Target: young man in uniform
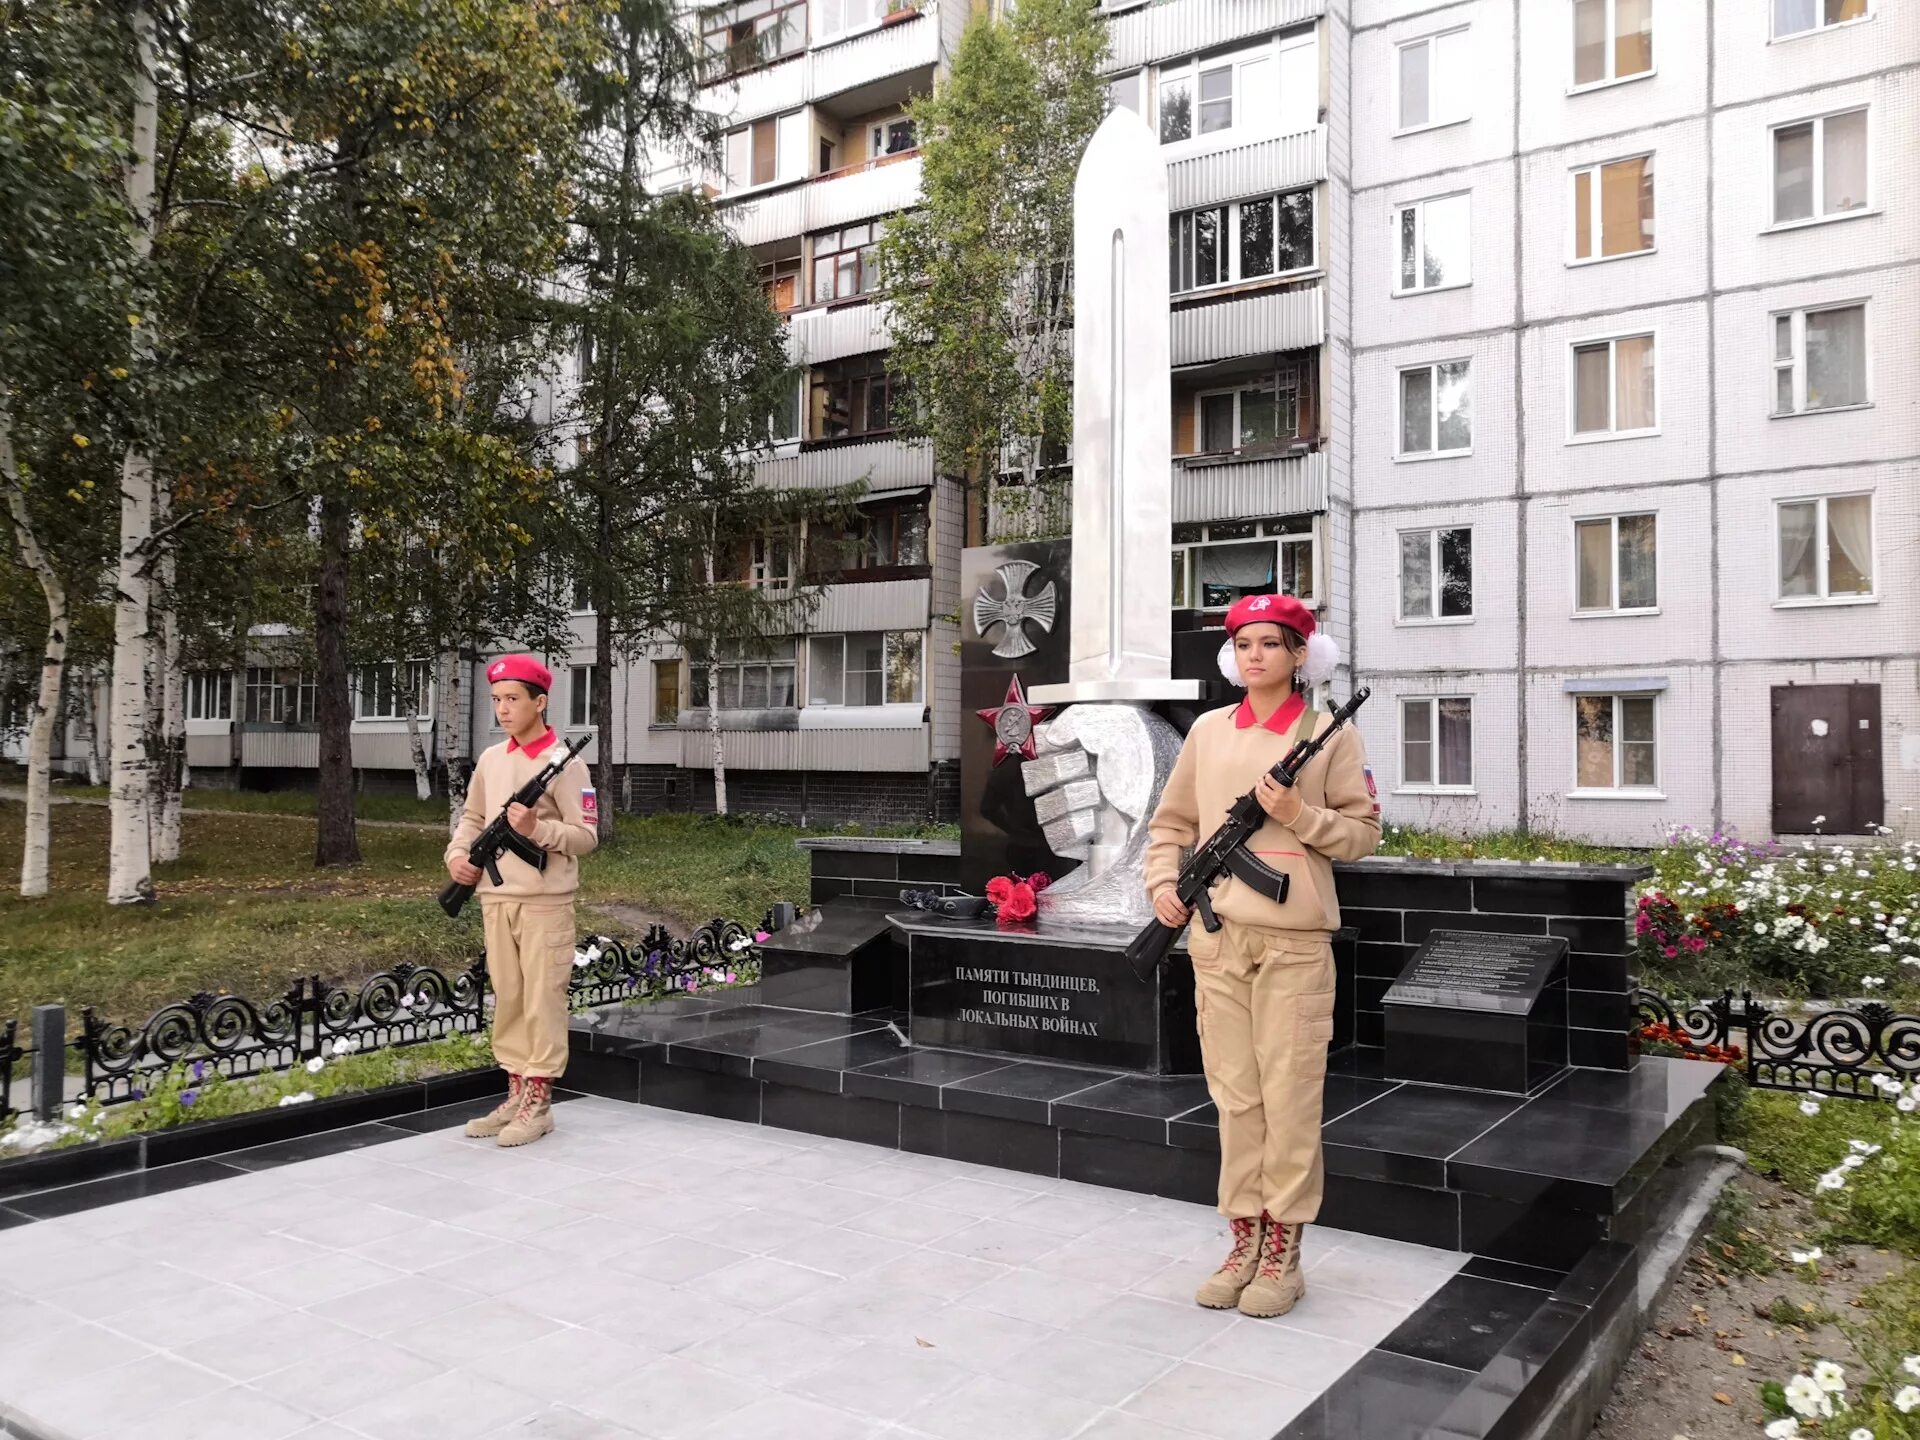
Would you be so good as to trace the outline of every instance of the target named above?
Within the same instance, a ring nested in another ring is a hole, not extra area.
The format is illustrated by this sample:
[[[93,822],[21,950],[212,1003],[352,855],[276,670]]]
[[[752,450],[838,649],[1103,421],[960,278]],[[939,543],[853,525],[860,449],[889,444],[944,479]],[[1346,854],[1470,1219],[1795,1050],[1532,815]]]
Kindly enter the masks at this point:
[[[494,1052],[510,1083],[507,1099],[490,1114],[467,1124],[466,1134],[516,1147],[552,1131],[551,1090],[568,1059],[569,980],[576,947],[574,905],[579,859],[597,846],[597,801],[585,763],[577,757],[549,786],[533,808],[507,801],[548,763],[559,736],[545,721],[552,674],[531,655],[515,654],[496,659],[487,671],[495,717],[508,738],[480,755],[468,787],[463,815],[444,854],[453,881],[475,886],[481,903],[488,972],[495,995],[492,1034]],[[501,854],[497,887],[468,859],[471,844],[505,804],[510,826],[548,853],[544,871],[509,853]]]
[[[1237,798],[1253,788],[1267,819],[1246,848],[1285,884],[1255,873],[1229,876],[1210,896],[1223,928],[1214,934],[1195,922],[1188,931],[1204,1072],[1218,1112],[1220,1133],[1219,1211],[1231,1221],[1234,1243],[1227,1260],[1196,1294],[1198,1304],[1268,1319],[1289,1312],[1306,1290],[1299,1248],[1305,1224],[1317,1218],[1324,1188],[1321,1137],[1322,1094],[1333,1027],[1336,979],[1330,941],[1341,922],[1331,862],[1371,855],[1381,839],[1380,812],[1359,734],[1346,726],[1287,788],[1265,773],[1295,745],[1327,724],[1307,703],[1305,687],[1331,676],[1339,653],[1304,604],[1286,594],[1243,597],[1228,610],[1219,665],[1224,676],[1248,692],[1236,707],[1208,712],[1192,726],[1151,823],[1145,877],[1158,919],[1170,927],[1186,925],[1190,915],[1174,891],[1183,851],[1209,838]]]

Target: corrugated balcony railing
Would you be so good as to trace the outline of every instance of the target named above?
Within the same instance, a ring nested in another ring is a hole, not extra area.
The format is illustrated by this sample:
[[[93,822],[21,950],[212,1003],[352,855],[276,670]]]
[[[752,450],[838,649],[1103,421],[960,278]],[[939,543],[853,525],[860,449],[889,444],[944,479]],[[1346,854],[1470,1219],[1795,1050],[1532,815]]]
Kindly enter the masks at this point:
[[[753,246],[888,215],[915,205],[919,200],[922,164],[919,154],[913,153],[826,176],[786,189],[726,205],[724,213],[730,228],[742,244]]]
[[[1172,315],[1172,363],[1178,367],[1270,353],[1318,347],[1326,337],[1324,287],[1317,284],[1206,304],[1197,304],[1175,309]]]
[[[1169,209],[1176,212],[1313,184],[1327,178],[1326,127],[1317,125],[1313,129],[1177,161],[1168,166]]]
[[[723,713],[722,741],[726,766],[739,770],[801,770],[883,772],[925,772],[930,762],[930,738],[928,725],[892,729],[878,728],[746,730],[725,730]],[[714,758],[710,732],[701,727],[680,730],[680,766],[691,769],[711,769]]]
[[[822,43],[798,56],[707,85],[702,96],[705,106],[735,124],[776,115],[905,73],[931,67],[938,59],[940,27],[936,0],[923,0],[919,15],[845,40]]]
[[[862,443],[827,447],[763,460],[755,465],[755,481],[766,489],[830,490],[865,481],[871,493],[907,490],[932,485],[935,476],[931,448],[920,444],[889,438]]]
[[[1173,522],[1189,523],[1321,512],[1327,508],[1329,467],[1326,453],[1319,452],[1298,456],[1205,463],[1175,461],[1173,478]]]
[[[789,318],[789,358],[797,365],[811,365],[888,348],[891,344],[887,330],[888,307],[883,300],[795,312]]]
[[[317,769],[319,738],[317,732],[292,730],[244,730],[241,736],[240,763],[245,768]],[[412,766],[410,745],[404,729],[368,730],[356,727],[351,736],[352,765],[357,769],[410,770]],[[190,736],[190,757],[192,761],[191,741],[215,742],[205,747],[210,756],[217,751],[219,758],[201,762],[213,767],[225,767],[229,762],[226,736]],[[423,741],[429,763],[434,758],[433,722],[422,719]]]
[[[856,632],[886,630],[921,630],[929,624],[929,579],[905,579],[897,580],[831,584],[823,587],[818,603],[806,619],[806,628],[812,632]]]
[[[1108,70],[1124,71],[1316,19],[1326,11],[1325,0],[1162,0],[1116,16],[1110,24],[1111,48]]]

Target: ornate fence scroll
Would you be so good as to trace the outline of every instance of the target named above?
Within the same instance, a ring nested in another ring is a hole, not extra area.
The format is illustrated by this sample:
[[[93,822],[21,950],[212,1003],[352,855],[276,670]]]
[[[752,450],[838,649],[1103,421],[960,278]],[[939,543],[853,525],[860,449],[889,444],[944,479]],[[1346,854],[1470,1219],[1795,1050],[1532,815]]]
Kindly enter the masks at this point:
[[[739,922],[717,917],[682,939],[673,937],[663,926],[655,925],[632,947],[608,935],[582,939],[569,992],[574,1008],[655,998],[699,988],[704,984],[723,984],[758,977],[754,934]]]
[[[1884,1075],[1906,1082],[1920,1076],[1920,1016],[1901,1014],[1879,1001],[1828,1010],[1799,1019],[1762,1004],[1747,992],[1736,1001],[1732,991],[1683,1009],[1659,993],[1642,989],[1635,994],[1635,1013],[1643,1028],[1660,1026],[1663,1037],[1693,1052],[1739,1044],[1745,1080],[1754,1087],[1795,1091],[1815,1091],[1844,1098],[1877,1098],[1873,1077]]]

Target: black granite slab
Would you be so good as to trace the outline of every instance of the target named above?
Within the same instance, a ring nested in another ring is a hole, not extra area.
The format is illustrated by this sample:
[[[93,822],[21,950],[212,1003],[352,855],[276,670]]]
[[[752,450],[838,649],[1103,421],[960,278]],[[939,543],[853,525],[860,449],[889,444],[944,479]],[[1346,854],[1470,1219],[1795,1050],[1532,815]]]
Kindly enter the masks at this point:
[[[892,1030],[881,1028],[815,1042],[759,1056],[753,1061],[752,1076],[778,1083],[837,1093],[846,1090],[844,1075],[859,1067],[896,1058],[908,1053],[903,1041]]]
[[[1446,1160],[1519,1108],[1523,1099],[1409,1084],[1400,1086],[1322,1127],[1327,1168],[1342,1174],[1438,1188],[1446,1186]]]
[[[1374,1348],[1275,1436],[1275,1440],[1433,1440],[1436,1420],[1473,1381],[1474,1372]]]
[[[943,1087],[941,1094],[942,1108],[1040,1124],[1049,1124],[1051,1104],[1117,1078],[1117,1072],[1026,1062],[1002,1066],[981,1075]]]
[[[233,1177],[246,1172],[217,1160],[200,1159],[21,1196],[7,1202],[10,1209],[34,1219],[49,1219],[77,1213],[103,1205],[157,1195]]]
[[[904,957],[897,951],[883,909],[862,905],[832,904],[812,910],[773,934],[759,948],[762,970],[759,989],[766,1004],[787,1008],[846,1014],[904,1002]]]
[[[1127,1076],[1108,1081],[1053,1104],[1051,1111],[1052,1123],[1061,1128],[1166,1143],[1168,1122],[1201,1108],[1212,1109],[1205,1080],[1195,1077]]]
[[[910,1105],[902,1105],[900,1149],[913,1153],[936,1156],[966,1163],[988,1165],[1043,1176],[1059,1177],[1061,1132],[1049,1125],[948,1110],[936,1111]]]
[[[1550,1296],[1534,1287],[1512,1285],[1489,1277],[1456,1275],[1380,1343],[1379,1349],[1472,1371],[1482,1370]]]
[[[755,1060],[816,1043],[877,1031],[887,1033],[885,1018],[828,1015],[796,1011],[768,1010],[761,1022],[727,1029],[668,1043],[666,1057],[672,1063],[746,1077],[753,1074]]]
[[[1542,934],[1521,936],[1472,928],[1433,929],[1382,995],[1387,1073],[1392,1078],[1524,1095],[1568,1064],[1567,940]]]
[[[407,1138],[412,1132],[388,1124],[375,1122],[272,1143],[223,1156],[224,1162],[246,1171],[263,1171],[313,1158],[366,1148]],[[484,1113],[488,1102],[478,1101],[462,1108]]]
[[[848,1093],[941,1109],[941,1090],[946,1086],[982,1076],[1016,1063],[1000,1057],[967,1054],[959,1052],[912,1049],[848,1070],[843,1088]]]

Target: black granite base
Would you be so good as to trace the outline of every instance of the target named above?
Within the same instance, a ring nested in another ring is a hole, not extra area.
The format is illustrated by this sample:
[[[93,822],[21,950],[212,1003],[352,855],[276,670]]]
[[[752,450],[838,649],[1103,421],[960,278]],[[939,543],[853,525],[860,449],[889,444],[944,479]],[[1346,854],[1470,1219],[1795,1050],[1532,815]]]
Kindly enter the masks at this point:
[[[758,949],[762,965],[761,992],[768,1003],[792,1009],[844,1014],[882,1007],[906,1008],[907,990],[904,955],[894,943],[884,910],[842,903],[816,909],[775,932]]]

